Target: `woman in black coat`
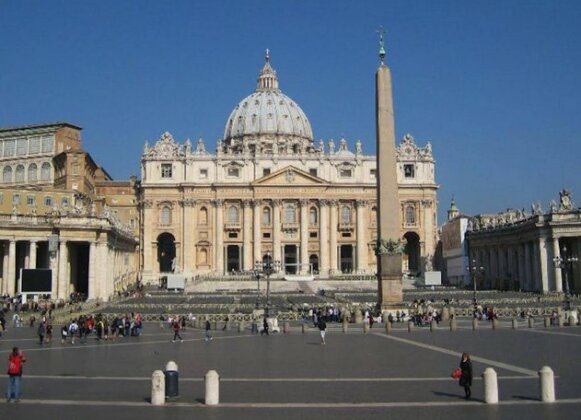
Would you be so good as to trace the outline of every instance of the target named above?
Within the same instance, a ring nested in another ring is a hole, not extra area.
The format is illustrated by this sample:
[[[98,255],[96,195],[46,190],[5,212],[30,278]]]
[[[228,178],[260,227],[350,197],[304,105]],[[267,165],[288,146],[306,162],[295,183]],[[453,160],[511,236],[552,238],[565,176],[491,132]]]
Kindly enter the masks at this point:
[[[471,390],[470,388],[472,384],[473,375],[472,368],[472,364],[468,353],[463,353],[462,356],[461,361],[459,366],[461,370],[461,375],[459,381],[459,385],[463,387],[465,392],[465,398],[470,400],[471,394]]]

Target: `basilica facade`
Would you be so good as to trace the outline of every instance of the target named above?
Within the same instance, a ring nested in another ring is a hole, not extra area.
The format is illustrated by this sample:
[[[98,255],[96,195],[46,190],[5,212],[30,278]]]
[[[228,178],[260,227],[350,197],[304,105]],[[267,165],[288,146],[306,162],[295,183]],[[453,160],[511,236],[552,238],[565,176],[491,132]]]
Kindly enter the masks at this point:
[[[138,201],[140,205],[140,262],[143,281],[154,281],[167,272],[180,272],[187,276],[250,273],[257,263],[270,259],[280,263],[282,275],[296,278],[303,277],[323,279],[341,275],[373,275],[376,271],[377,165],[375,156],[365,154],[359,139],[350,147],[346,139],[315,142],[310,122],[300,106],[281,91],[277,75],[267,53],[265,63],[259,73],[255,91],[240,101],[226,120],[224,136],[211,151],[203,140],[178,142],[167,131],[152,145],[146,143],[141,160],[141,179]],[[402,269],[421,272],[434,252],[437,241],[437,185],[435,181],[435,164],[430,143],[420,148],[411,135],[406,135],[397,147],[397,167],[401,236],[408,241]]]

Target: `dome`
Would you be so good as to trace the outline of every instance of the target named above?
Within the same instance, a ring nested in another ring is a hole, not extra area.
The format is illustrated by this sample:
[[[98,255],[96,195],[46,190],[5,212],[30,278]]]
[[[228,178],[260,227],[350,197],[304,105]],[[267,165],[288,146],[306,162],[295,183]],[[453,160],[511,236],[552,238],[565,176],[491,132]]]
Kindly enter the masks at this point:
[[[313,137],[312,130],[307,117],[298,104],[280,91],[276,71],[271,67],[269,53],[267,49],[265,64],[259,74],[256,91],[239,102],[227,120],[224,135],[224,141],[226,145],[235,146],[241,146],[259,143],[268,148],[273,142],[292,145],[297,144],[308,147],[312,147]]]

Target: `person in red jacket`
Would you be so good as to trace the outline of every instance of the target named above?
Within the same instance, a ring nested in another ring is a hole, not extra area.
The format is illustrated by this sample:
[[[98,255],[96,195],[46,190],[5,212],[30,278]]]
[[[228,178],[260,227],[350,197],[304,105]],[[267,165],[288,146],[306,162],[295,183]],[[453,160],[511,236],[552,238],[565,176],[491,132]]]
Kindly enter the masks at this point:
[[[6,394],[7,402],[19,402],[20,398],[20,386],[23,369],[23,365],[27,360],[23,353],[19,349],[18,347],[14,347],[8,358],[9,363],[7,373],[9,377],[8,385]]]

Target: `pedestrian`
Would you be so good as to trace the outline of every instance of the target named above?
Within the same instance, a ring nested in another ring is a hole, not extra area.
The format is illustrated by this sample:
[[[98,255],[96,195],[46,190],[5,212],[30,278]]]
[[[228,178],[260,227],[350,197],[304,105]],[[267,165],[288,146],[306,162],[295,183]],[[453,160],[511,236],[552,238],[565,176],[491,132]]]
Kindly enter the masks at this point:
[[[211,327],[210,321],[207,319],[206,318],[205,327],[205,341],[213,340],[213,338],[210,333]]]
[[[317,325],[319,329],[320,333],[321,341],[321,345],[325,345],[326,343],[325,338],[326,330],[326,326],[327,328],[325,321],[321,318],[320,317]]]
[[[177,337],[178,338],[179,338],[181,343],[183,340],[179,333],[181,327],[180,325],[180,321],[178,317],[175,318],[172,323],[172,328],[174,332],[174,336],[172,340],[172,343],[175,343]]]
[[[269,333],[269,327],[268,322],[266,317],[264,317],[263,322],[263,330],[261,331],[261,335],[266,334],[268,337]]]
[[[222,331],[226,331],[228,326],[229,321],[229,317],[227,316],[226,316],[224,325],[222,329]]]
[[[464,352],[462,355],[461,361],[459,366],[461,370],[461,375],[459,381],[459,385],[463,387],[465,392],[465,399],[471,399],[471,388],[473,376],[472,365],[469,354]]]
[[[45,341],[46,343],[50,343],[52,341],[52,337],[53,327],[51,323],[48,323],[46,326],[46,332]]]
[[[39,337],[39,344],[42,346],[44,342],[44,338],[46,334],[46,327],[44,323],[42,322],[40,322],[37,331],[37,333]]]
[[[12,402],[10,401],[19,402],[20,400],[20,388],[23,369],[23,365],[27,360],[23,353],[19,349],[18,347],[14,347],[8,358],[9,364],[7,373],[9,377],[8,385],[6,395],[7,402]]]

